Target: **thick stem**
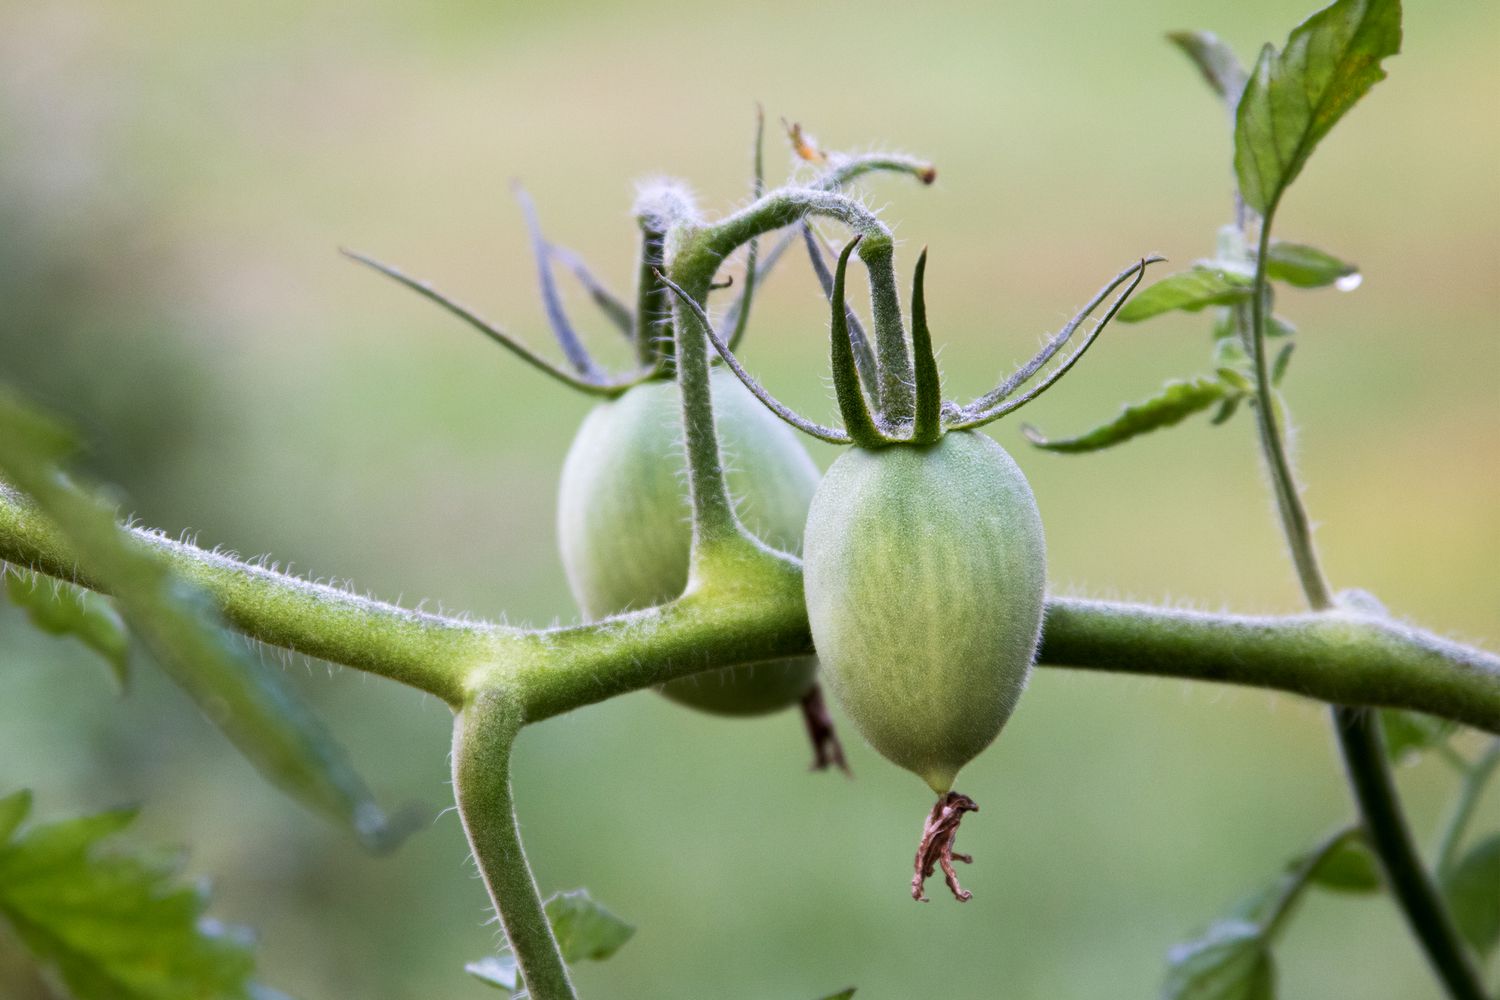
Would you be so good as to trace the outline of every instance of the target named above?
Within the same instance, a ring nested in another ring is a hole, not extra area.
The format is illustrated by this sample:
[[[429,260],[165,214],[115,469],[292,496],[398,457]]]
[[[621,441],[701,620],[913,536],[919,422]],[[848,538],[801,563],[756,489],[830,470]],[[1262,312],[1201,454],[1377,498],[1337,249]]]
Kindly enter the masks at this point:
[[[454,785],[459,812],[473,855],[521,970],[529,996],[537,1000],[576,1000],[565,963],[553,934],[521,843],[510,786],[510,764],[513,742],[522,725],[520,712],[503,691],[483,693],[456,716],[452,756]]]
[[[1385,751],[1379,717],[1365,709],[1336,704],[1330,709],[1350,783],[1373,849],[1379,858],[1393,892],[1432,966],[1454,1000],[1485,1000],[1485,991],[1436,885],[1423,862],[1402,811]],[[1251,303],[1250,350],[1255,369],[1257,426],[1285,536],[1305,597],[1314,611],[1325,611],[1335,604],[1312,542],[1309,521],[1286,450],[1277,415],[1265,347],[1266,310],[1269,294],[1267,272],[1270,235],[1277,203],[1273,200],[1261,220]]]

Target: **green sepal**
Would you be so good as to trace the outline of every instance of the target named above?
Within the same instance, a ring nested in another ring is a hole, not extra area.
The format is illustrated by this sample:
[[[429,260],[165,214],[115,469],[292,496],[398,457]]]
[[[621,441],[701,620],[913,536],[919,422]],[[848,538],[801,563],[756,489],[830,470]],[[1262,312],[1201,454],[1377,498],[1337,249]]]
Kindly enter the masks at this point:
[[[876,449],[890,442],[875,422],[862,390],[856,366],[846,318],[846,275],[849,258],[860,242],[860,236],[855,236],[841,251],[836,266],[831,303],[831,365],[836,397],[846,431],[857,446]]]
[[[913,444],[931,444],[942,435],[941,414],[942,405],[940,375],[934,353],[926,316],[924,287],[927,252],[925,247],[917,262],[914,276],[912,300],[912,343],[915,371],[915,415],[911,439]]]
[[[1023,431],[1032,444],[1041,449],[1061,453],[1077,453],[1097,451],[1122,443],[1139,435],[1173,425],[1193,414],[1205,410],[1227,397],[1232,391],[1222,380],[1198,377],[1187,380],[1169,382],[1154,396],[1144,401],[1126,406],[1115,419],[1082,435],[1064,439],[1047,439],[1029,425],[1023,426]]]
[[[99,655],[108,666],[119,688],[124,691],[129,679],[129,634],[121,617],[106,598],[63,581],[56,581],[13,566],[7,571],[0,567],[0,576],[4,576],[6,591],[12,603],[24,610],[31,623],[41,631],[53,636],[74,638]]]
[[[1268,215],[1305,164],[1316,146],[1335,124],[1385,73],[1380,60],[1399,52],[1402,37],[1400,0],[1341,0],[1317,12],[1292,31],[1281,53],[1269,44],[1263,48],[1239,102],[1236,115],[1234,163],[1241,195],[1247,205],[1263,216]]]

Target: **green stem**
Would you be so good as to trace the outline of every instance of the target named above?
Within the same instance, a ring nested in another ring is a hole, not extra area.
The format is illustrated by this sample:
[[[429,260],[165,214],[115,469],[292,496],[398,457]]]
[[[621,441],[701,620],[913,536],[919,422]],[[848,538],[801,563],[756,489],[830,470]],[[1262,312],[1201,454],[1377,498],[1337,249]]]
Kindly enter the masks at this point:
[[[1457,861],[1457,855],[1463,836],[1487,784],[1500,765],[1500,739],[1491,743],[1486,751],[1471,765],[1466,768],[1459,793],[1454,802],[1449,817],[1444,826],[1437,850],[1436,869],[1440,876],[1449,874]]]
[[[481,695],[463,709],[456,718],[452,758],[456,801],[471,850],[524,978],[528,995],[536,1000],[572,1000],[576,997],[521,843],[510,785],[511,750],[522,723],[518,709],[502,690]]]
[[[520,683],[528,722],[700,671],[808,653],[811,648],[798,566],[790,559],[754,561],[742,580],[721,582],[671,604],[583,626],[533,631],[416,612],[315,584],[136,528],[132,538],[164,556],[174,570],[202,588],[233,627],[254,639],[388,678],[440,697],[457,710],[480,691],[501,683]],[[1049,600],[1039,662],[1043,665],[1181,678],[1271,689],[1330,702],[1421,711],[1500,735],[1500,656],[1442,638],[1393,619],[1352,609],[1279,616],[1213,614],[1132,604],[1054,597]],[[70,546],[18,494],[0,485],[0,559],[99,591],[99,582],[77,571]]]
[[[1331,711],[1348,778],[1371,843],[1382,864],[1393,893],[1433,967],[1454,1000],[1486,1000],[1481,981],[1433,879],[1423,863],[1403,813],[1388,762],[1378,716],[1364,708],[1335,704]],[[1249,342],[1255,370],[1257,423],[1261,447],[1271,478],[1284,533],[1305,597],[1313,611],[1324,612],[1334,606],[1333,597],[1317,558],[1306,513],[1278,423],[1265,346],[1266,309],[1269,296],[1267,273],[1270,236],[1278,201],[1271,202],[1260,222],[1251,302],[1252,320]]]

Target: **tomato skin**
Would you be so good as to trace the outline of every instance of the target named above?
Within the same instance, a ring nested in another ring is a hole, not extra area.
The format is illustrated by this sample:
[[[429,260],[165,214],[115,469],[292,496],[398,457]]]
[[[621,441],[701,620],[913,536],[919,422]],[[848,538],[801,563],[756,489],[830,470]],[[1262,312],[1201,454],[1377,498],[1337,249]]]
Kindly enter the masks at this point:
[[[963,431],[946,433],[935,445],[848,450],[836,461],[819,486],[810,510],[804,550],[806,599],[813,637],[830,687],[867,740],[881,755],[921,776],[940,796],[950,791],[958,770],[994,740],[1011,714],[1028,678],[1040,637],[1045,591],[1045,548],[1041,521],[1029,484],[1008,453],[986,435]]]
[[[686,587],[691,543],[691,514],[681,430],[681,396],[675,382],[652,380],[598,406],[586,417],[566,457],[561,480],[558,516],[559,544],[569,585],[584,615],[590,619],[661,604],[678,597]],[[818,470],[791,430],[769,412],[728,372],[715,370],[712,385],[715,414],[730,489],[746,527],[768,545],[793,553],[800,551],[807,510],[819,480]],[[811,656],[709,671],[670,682],[660,690],[672,700],[720,715],[766,714],[796,703],[813,683],[817,660]]]

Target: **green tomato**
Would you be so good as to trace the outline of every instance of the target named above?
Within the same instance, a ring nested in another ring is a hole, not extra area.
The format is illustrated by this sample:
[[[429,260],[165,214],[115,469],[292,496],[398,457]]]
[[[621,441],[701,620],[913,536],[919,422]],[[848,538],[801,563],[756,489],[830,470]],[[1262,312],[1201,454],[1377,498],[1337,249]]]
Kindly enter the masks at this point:
[[[919,775],[941,796],[950,791],[958,770],[994,740],[1013,710],[1029,676],[1039,640],[1044,605],[1045,551],[1041,520],[1029,484],[1010,456],[990,438],[971,431],[949,432],[933,445],[849,450],[836,461],[819,486],[811,506],[805,540],[805,591],[813,639],[830,685],[865,738],[885,757]]]
[[[687,582],[691,541],[691,511],[681,430],[681,395],[674,381],[651,381],[597,407],[587,416],[566,457],[561,481],[558,520],[562,559],[575,600],[589,620],[661,604],[682,594]],[[769,546],[793,553],[799,552],[808,508],[818,482],[818,470],[791,431],[756,400],[731,374],[720,370],[712,375],[714,410],[730,489],[746,527]],[[677,679],[661,689],[672,700],[720,715],[767,714],[797,702],[812,685],[817,662],[812,656],[737,666]]]

